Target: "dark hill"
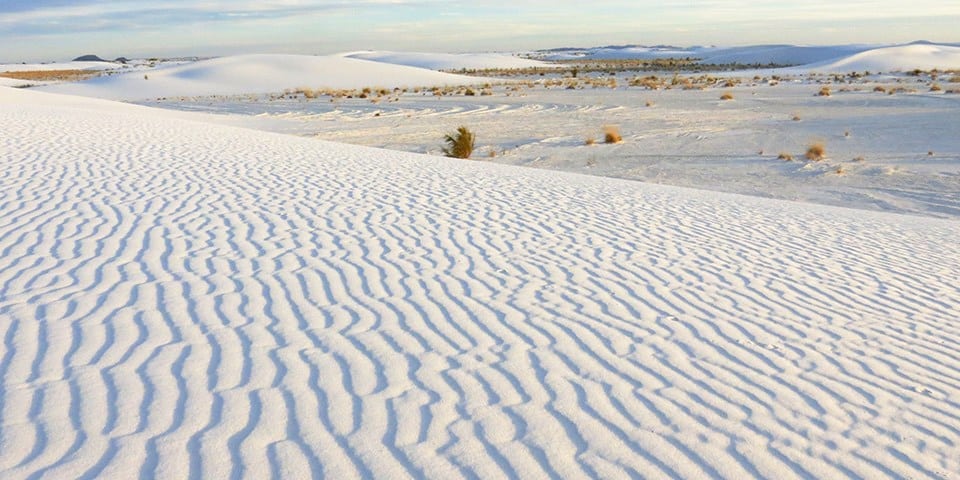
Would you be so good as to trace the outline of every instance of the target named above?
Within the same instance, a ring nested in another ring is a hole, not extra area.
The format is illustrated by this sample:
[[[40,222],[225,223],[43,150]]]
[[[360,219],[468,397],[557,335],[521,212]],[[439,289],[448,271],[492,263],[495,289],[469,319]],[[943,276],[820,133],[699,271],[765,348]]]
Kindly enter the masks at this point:
[[[105,60],[96,55],[83,55],[72,60],[75,61],[96,61],[105,62],[108,60]]]

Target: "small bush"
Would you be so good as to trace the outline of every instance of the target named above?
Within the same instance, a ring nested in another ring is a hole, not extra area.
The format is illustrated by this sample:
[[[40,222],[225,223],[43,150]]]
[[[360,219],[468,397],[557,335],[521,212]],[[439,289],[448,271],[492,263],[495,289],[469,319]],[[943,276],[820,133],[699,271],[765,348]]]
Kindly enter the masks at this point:
[[[817,96],[830,97],[832,94],[831,90],[829,86],[823,86],[817,94]]]
[[[822,161],[825,157],[825,146],[822,142],[818,142],[809,146],[805,154],[805,158],[812,161]]]
[[[778,156],[777,158],[781,160],[788,161],[793,161],[793,156],[790,154],[785,152],[781,152]]]
[[[878,85],[873,88],[873,91],[876,92],[882,93],[886,93],[886,88]]]
[[[800,121],[801,119],[800,115],[796,114],[792,117],[793,122],[794,121]]]
[[[604,133],[605,143],[609,144],[622,143],[622,138],[617,127],[608,125],[604,127]]]
[[[442,149],[443,153],[448,157],[464,159],[470,158],[474,149],[475,137],[473,133],[466,126],[460,126],[456,132],[445,136],[445,141],[447,146]]]
[[[585,145],[591,146],[596,144],[596,139],[592,137],[588,137],[585,141]]]
[[[931,85],[930,90],[931,92],[935,92],[942,91],[942,87],[939,84],[935,83]]]
[[[726,92],[720,98],[720,99],[726,101],[735,99],[732,93]]]

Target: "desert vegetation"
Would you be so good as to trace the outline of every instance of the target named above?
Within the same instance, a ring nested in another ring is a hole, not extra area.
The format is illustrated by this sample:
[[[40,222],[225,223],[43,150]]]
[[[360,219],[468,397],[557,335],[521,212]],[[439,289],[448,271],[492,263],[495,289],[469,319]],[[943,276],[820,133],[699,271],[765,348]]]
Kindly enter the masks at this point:
[[[806,159],[813,161],[820,161],[824,159],[826,154],[825,144],[822,142],[815,142],[809,146],[807,150],[804,155]]]
[[[467,159],[471,157],[475,144],[475,138],[474,133],[469,130],[466,126],[460,126],[456,132],[446,135],[445,140],[446,146],[442,148],[443,153],[448,157],[454,158]]]
[[[618,127],[614,125],[608,125],[604,127],[604,142],[608,144],[612,144],[621,143],[623,140]]]
[[[103,71],[93,70],[39,70],[35,71],[24,71],[0,72],[0,77],[32,81],[80,81],[96,77],[102,75]]]

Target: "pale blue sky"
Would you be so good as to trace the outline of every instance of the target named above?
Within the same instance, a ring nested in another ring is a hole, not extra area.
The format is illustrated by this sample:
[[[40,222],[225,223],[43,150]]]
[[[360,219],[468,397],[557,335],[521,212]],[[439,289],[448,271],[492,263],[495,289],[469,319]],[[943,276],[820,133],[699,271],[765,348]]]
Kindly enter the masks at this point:
[[[892,43],[922,40],[960,42],[960,0],[905,2],[901,0],[859,1],[779,1],[763,0],[741,1],[696,0],[690,1],[517,1],[495,0],[455,1],[419,0],[254,0],[0,0],[0,62],[65,60],[89,52],[105,57],[128,56],[216,55],[245,52],[324,53],[364,49],[459,52],[464,51],[519,50],[565,46],[592,46],[612,44],[737,45],[780,43],[803,44]]]

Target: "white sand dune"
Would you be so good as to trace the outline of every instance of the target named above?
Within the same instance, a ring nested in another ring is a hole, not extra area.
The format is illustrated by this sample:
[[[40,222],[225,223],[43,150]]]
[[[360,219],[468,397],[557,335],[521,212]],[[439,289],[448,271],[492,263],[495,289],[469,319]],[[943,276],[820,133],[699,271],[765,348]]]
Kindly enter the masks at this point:
[[[370,149],[176,119],[143,107],[0,88],[0,286],[0,478],[407,478],[947,478],[960,470],[960,284],[960,223],[950,221],[841,209]]]
[[[863,45],[805,46],[784,45],[735,47],[706,52],[703,56],[703,63],[712,64],[728,64],[732,63],[753,64],[803,65],[837,59],[862,52],[875,47]]]
[[[960,69],[960,47],[947,45],[925,44],[906,45],[873,49],[836,60],[808,65],[804,68],[811,70],[835,72],[866,71],[880,72],[905,71],[916,69],[928,70],[937,69]]]
[[[403,52],[375,51],[365,51],[363,52],[353,52],[346,55],[347,57],[435,70],[449,70],[499,68],[514,68],[553,67],[555,64],[530,59],[507,54],[483,53],[450,54],[438,53]]]
[[[757,45],[733,47],[604,47],[540,52],[539,57],[549,60],[590,59],[652,59],[670,57],[691,57],[700,59],[703,64],[727,64],[731,63],[797,65],[804,69],[829,72],[872,71],[904,71],[918,68],[926,70],[935,69],[960,69],[960,46],[953,44],[936,44],[928,42],[916,42],[911,44],[894,46],[860,45],[862,44],[821,46],[787,45]]]
[[[83,82],[42,87],[46,91],[109,99],[134,100],[162,97],[205,95],[227,95],[281,92],[285,89],[298,87],[325,88],[397,87],[472,84],[485,81],[474,77],[460,76],[417,68],[336,56],[321,56],[261,54],[231,56],[160,68],[147,72],[137,72],[98,78]]]
[[[725,64],[729,63],[799,65],[836,59],[875,48],[874,46],[860,45],[809,46],[795,45],[752,45],[733,47],[603,47],[588,49],[572,49],[555,52],[545,52],[540,55],[545,59],[559,60],[582,59],[646,59],[691,57],[700,59],[703,64]]]

